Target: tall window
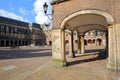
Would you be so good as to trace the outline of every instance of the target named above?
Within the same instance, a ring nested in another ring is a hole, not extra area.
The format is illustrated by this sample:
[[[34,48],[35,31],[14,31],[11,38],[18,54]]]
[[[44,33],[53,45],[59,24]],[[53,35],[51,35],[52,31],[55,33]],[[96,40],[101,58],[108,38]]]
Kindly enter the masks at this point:
[[[10,27],[6,26],[6,32],[9,32],[9,28]]]
[[[4,36],[4,26],[1,26],[0,30],[1,28],[1,38],[5,37]]]
[[[1,31],[4,31],[4,26],[1,26]]]
[[[18,29],[19,28],[14,28],[14,32],[17,33]]]
[[[13,27],[11,27],[11,33],[15,32],[14,31]]]

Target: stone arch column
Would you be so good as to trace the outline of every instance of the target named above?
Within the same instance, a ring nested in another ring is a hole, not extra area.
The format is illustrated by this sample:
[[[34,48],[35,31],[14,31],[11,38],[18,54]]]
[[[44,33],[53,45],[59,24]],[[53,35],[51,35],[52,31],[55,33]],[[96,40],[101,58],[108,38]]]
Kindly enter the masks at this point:
[[[78,35],[78,53],[84,54],[85,52],[85,47],[84,40],[84,36],[82,35]]]
[[[84,54],[85,53],[85,49],[84,40],[84,36],[82,34],[80,37],[80,42],[81,54]]]
[[[65,64],[67,64],[65,54],[66,56],[65,51],[65,34],[64,30],[60,29],[53,29],[52,32],[52,61],[53,65],[59,66],[63,67],[67,65]]]
[[[120,26],[119,28],[120,24],[112,24],[114,25],[110,25],[108,28],[108,35],[109,39],[108,46],[109,44],[108,49],[109,49],[108,52],[109,54],[108,61],[107,65],[108,69],[113,70],[117,72],[120,71],[120,49],[119,51],[120,43],[120,33],[119,35]]]
[[[69,36],[69,54],[68,55],[73,58],[74,57],[75,57],[74,51],[74,47],[73,42],[74,42],[73,37],[73,31],[70,31]]]
[[[116,47],[115,34],[114,28],[115,26],[114,25],[110,25],[108,29],[109,43],[108,50],[109,48],[108,53],[109,51],[108,63],[107,67],[111,70],[116,70],[116,65],[117,67],[116,63],[117,59],[116,61]]]
[[[77,45],[78,43],[78,48],[77,53],[80,53],[81,50],[80,45],[80,35],[77,35],[78,42]]]

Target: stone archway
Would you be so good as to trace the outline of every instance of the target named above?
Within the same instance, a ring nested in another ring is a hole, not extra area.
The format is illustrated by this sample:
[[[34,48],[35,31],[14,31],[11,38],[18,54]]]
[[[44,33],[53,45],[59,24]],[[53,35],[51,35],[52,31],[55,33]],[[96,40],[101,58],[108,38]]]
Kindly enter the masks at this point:
[[[109,34],[108,38],[112,38],[110,39],[109,40],[109,52],[108,50],[109,54],[108,61],[107,65],[108,63],[108,68],[113,69],[115,69],[115,65],[114,58],[112,58],[114,50],[113,45],[116,46],[112,43],[114,43],[114,34],[116,33],[113,33],[113,25],[108,25],[114,22],[113,18],[112,17],[109,13],[103,11],[95,10],[82,10],[77,12],[76,12],[72,14],[71,14],[65,18],[64,19],[61,23],[60,28],[58,29],[53,29],[52,36],[53,37],[52,42],[53,42],[52,49],[53,47],[52,54],[53,54],[52,57],[53,57],[52,60],[53,64],[56,65],[62,66],[66,66],[67,64],[65,56],[65,37],[64,33],[65,29],[68,29],[72,31],[72,30],[77,29],[81,37],[82,36],[83,36],[82,30],[83,32],[93,29],[108,30]],[[93,26],[89,28],[88,27],[88,26]],[[88,21],[87,18],[90,18]],[[91,19],[93,19],[94,18],[93,22]],[[81,21],[80,23],[78,22]],[[83,21],[85,22],[82,22]]]
[[[67,21],[68,21],[72,18],[76,16],[82,15],[85,14],[95,14],[100,15],[106,18],[107,23],[110,24],[114,22],[113,17],[108,13],[103,11],[95,10],[82,10],[77,12],[76,12],[66,17],[62,22],[60,26],[61,29],[63,29]]]

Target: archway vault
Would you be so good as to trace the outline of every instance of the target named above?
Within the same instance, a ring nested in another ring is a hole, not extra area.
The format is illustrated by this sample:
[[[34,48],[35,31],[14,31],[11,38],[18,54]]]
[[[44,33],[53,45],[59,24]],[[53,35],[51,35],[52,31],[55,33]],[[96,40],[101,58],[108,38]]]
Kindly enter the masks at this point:
[[[113,23],[114,21],[112,17],[109,13],[103,11],[95,10],[82,10],[77,12],[76,12],[70,15],[65,18],[64,19],[61,24],[60,27],[62,29],[67,29],[65,28],[72,30],[78,30],[80,32],[84,32],[88,30],[89,29],[94,29],[107,30],[107,25]]]

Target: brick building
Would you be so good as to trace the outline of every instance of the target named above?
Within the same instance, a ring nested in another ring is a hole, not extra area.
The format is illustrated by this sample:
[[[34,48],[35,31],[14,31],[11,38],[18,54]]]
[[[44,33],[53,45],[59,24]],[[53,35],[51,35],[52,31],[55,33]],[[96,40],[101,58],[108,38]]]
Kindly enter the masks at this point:
[[[119,50],[120,44],[120,32],[119,34],[120,28],[120,17],[119,19],[120,13],[120,4],[119,6],[120,0],[52,0],[53,10],[53,19],[52,26],[53,24],[52,35],[52,58],[53,56],[52,61],[53,65],[66,66],[67,63],[65,55],[65,40],[66,36],[65,35],[65,31],[68,30],[69,32],[69,55],[73,58],[75,54],[74,53],[73,42],[75,38],[74,37],[74,31],[76,31],[78,35],[77,34],[78,44],[78,50],[79,50],[81,54],[85,52],[84,43],[84,37],[86,32],[92,30],[99,30],[105,32],[106,40],[106,49],[108,52],[107,67],[111,70],[120,70],[120,48]],[[88,43],[92,44],[95,43],[96,40],[92,39],[94,40],[88,40]],[[101,39],[99,36],[98,42],[99,46],[101,43]],[[86,42],[87,44],[87,41]]]
[[[40,27],[40,25],[35,23],[29,23],[25,22],[12,19],[8,18],[7,18],[0,16],[0,47],[5,47],[9,46],[13,47],[18,46],[22,46],[37,45],[45,45],[46,43],[46,37],[42,37],[42,36],[46,36],[45,35]]]

